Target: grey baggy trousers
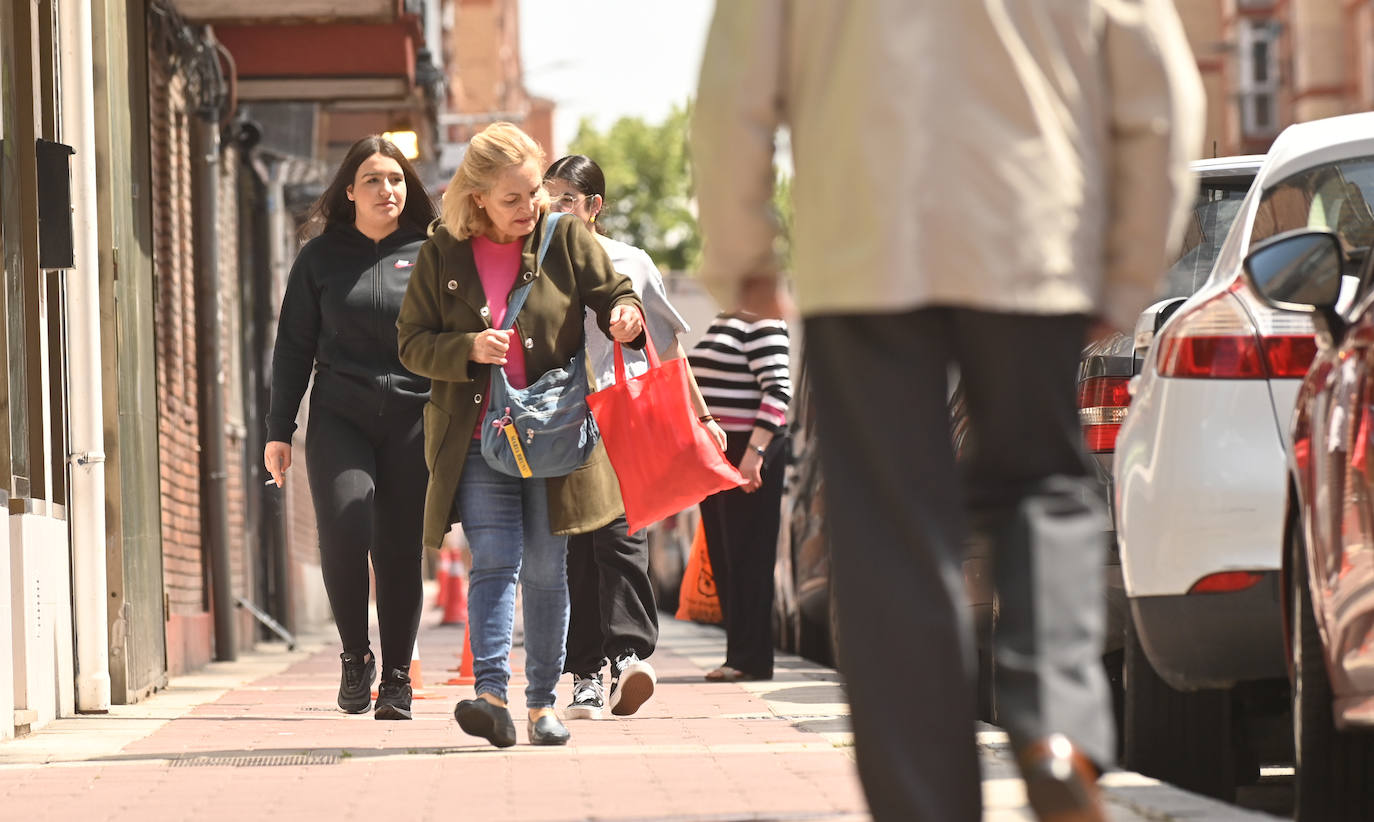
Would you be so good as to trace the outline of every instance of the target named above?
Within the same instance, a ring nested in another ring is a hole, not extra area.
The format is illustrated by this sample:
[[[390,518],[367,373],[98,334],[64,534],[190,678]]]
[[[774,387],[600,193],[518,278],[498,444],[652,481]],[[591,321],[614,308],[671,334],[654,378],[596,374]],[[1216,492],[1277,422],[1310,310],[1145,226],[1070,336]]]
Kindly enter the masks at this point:
[[[1000,606],[995,640],[999,717],[1015,744],[1063,732],[1100,766],[1110,763],[1113,746],[1109,692],[1100,660],[1105,618],[1103,583],[1105,513],[1083,452],[1076,403],[1076,369],[1088,321],[1084,317],[1001,314],[953,308],[926,308],[899,314],[808,317],[805,323],[805,359],[818,421],[841,648],[841,669],[848,683],[860,774],[875,820],[974,822],[980,819],[980,778],[974,738],[975,698],[971,628],[961,573],[964,542],[972,521],[990,539]],[[950,365],[957,365],[967,402],[974,452],[955,466],[947,404]]]

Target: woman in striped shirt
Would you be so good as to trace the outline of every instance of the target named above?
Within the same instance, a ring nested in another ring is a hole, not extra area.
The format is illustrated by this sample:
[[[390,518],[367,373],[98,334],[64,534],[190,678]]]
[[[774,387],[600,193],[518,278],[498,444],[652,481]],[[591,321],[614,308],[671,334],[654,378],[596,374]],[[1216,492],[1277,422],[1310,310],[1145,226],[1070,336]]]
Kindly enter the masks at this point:
[[[738,466],[747,484],[706,498],[700,505],[708,550],[727,633],[726,663],[706,675],[711,682],[773,678],[771,615],[773,600],[773,571],[776,555],[784,468],[789,455],[786,434],[787,410],[791,395],[788,329],[782,320],[761,318],[747,313],[719,314],[689,355],[689,361],[710,413],[727,435],[726,456]]]

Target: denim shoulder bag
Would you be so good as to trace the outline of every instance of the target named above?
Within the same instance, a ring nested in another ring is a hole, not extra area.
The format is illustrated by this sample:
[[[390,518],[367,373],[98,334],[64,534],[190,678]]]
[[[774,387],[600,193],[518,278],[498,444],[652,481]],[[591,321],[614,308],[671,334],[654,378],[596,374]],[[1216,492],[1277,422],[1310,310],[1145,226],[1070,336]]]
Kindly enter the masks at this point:
[[[495,470],[508,475],[526,478],[545,478],[568,475],[584,463],[600,439],[599,431],[587,405],[588,384],[585,367],[585,345],[580,345],[576,354],[566,366],[548,371],[526,389],[512,388],[503,367],[492,366],[489,405],[481,429],[481,450],[486,462]],[[533,280],[512,292],[501,329],[511,329],[533,285]],[[561,213],[549,214],[537,259],[541,267],[552,237],[554,227]]]

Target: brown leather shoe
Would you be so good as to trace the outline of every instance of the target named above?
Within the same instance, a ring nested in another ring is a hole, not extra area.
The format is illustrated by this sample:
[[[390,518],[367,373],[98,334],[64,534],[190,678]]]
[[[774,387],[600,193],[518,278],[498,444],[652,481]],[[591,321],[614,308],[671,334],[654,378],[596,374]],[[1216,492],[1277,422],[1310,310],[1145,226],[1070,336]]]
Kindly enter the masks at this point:
[[[1099,771],[1063,734],[1054,734],[1023,747],[1017,753],[1018,764],[1026,785],[1029,801],[1040,822],[1107,822],[1108,818],[1102,805],[1097,782]]]

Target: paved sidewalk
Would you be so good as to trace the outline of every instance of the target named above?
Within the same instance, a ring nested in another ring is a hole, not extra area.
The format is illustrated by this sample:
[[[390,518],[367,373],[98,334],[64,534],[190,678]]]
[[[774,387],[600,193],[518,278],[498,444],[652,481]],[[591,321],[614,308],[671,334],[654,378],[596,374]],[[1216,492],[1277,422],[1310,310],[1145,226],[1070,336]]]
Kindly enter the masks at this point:
[[[135,706],[117,706],[110,714],[61,720],[29,737],[0,744],[0,818],[41,820],[236,820],[257,818],[414,821],[462,818],[513,820],[867,820],[854,768],[843,693],[834,672],[795,657],[780,656],[774,681],[736,684],[706,684],[701,675],[723,659],[723,634],[715,628],[680,623],[664,616],[660,648],[652,659],[660,680],[656,695],[634,718],[568,722],[574,738],[565,749],[527,746],[522,711],[515,709],[519,744],[502,752],[460,732],[450,713],[457,700],[471,695],[471,686],[445,686],[461,650],[462,628],[434,625],[438,612],[427,611],[420,638],[425,698],[416,700],[413,722],[377,722],[369,715],[345,716],[333,708],[339,666],[334,636],[307,637],[295,652],[268,645],[234,663],[215,663]],[[1270,818],[1208,801],[1134,775],[1113,773],[1104,780],[1116,820],[1253,820]],[[985,771],[986,822],[1030,820],[1001,732],[986,725],[980,735]],[[516,706],[523,702],[519,675],[511,685]],[[570,680],[561,683],[560,708],[567,702]]]

